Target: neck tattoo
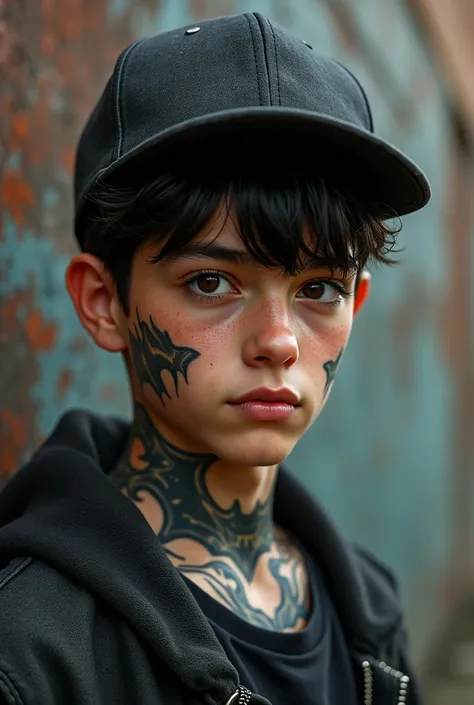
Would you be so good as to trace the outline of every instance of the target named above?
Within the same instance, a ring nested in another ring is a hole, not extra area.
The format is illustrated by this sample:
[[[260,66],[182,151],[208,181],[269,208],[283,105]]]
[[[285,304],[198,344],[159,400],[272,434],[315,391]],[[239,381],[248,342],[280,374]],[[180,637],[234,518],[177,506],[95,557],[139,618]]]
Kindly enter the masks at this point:
[[[192,454],[181,450],[164,439],[157,431],[144,408],[139,406],[136,411],[134,439],[139,440],[142,450],[137,468],[125,457],[111,473],[110,478],[115,485],[139,506],[145,495],[149,495],[159,504],[163,518],[157,537],[169,557],[182,573],[202,586],[204,580],[206,591],[243,619],[262,628],[280,631],[295,631],[306,623],[309,611],[309,594],[304,560],[300,552],[283,532],[274,526],[271,513],[272,495],[264,502],[258,502],[251,512],[243,513],[239,500],[235,500],[230,508],[222,508],[212,497],[206,485],[206,472],[217,459],[214,455]],[[264,561],[266,571],[278,593],[276,604],[256,604],[251,595],[252,585],[260,559]],[[204,553],[205,559],[200,561],[191,560],[173,550],[173,542],[182,538]]]
[[[144,469],[131,468],[127,463],[120,463],[113,474],[114,483],[134,501],[139,502],[141,493],[147,492],[158,502],[163,513],[163,520],[159,535],[160,541],[164,546],[178,539],[190,539],[199,543],[213,556],[225,556],[239,565],[247,580],[251,580],[259,557],[269,551],[274,538],[274,531],[270,513],[271,496],[263,503],[258,502],[252,512],[246,514],[242,512],[240,502],[236,499],[228,510],[218,505],[208,491],[205,478],[208,470],[217,459],[215,455],[196,454],[185,452],[168,442],[158,433],[143,406],[137,406],[135,424],[138,429],[135,438],[139,438],[143,451],[140,456],[140,464]]]
[[[137,404],[130,442],[125,454],[110,475],[111,482],[139,506],[147,496],[158,504],[162,519],[157,537],[173,564],[184,574],[234,613],[256,626],[279,631],[295,631],[307,622],[310,604],[305,564],[301,553],[281,529],[273,526],[273,491],[264,502],[257,501],[252,511],[244,513],[237,497],[229,507],[220,506],[211,494],[206,483],[206,473],[218,459],[215,455],[188,453],[171,444],[158,432],[145,408]],[[164,396],[171,397],[162,380],[161,373],[166,369],[171,373],[177,396],[179,374],[187,385],[187,367],[200,354],[193,349],[174,345],[168,333],[160,330],[150,317],[150,325],[140,320],[137,312],[137,323],[131,337],[133,361],[141,385],[150,384],[162,402]],[[266,597],[264,588],[259,599],[255,590],[257,573],[272,598]],[[175,549],[175,542],[191,547],[190,555],[181,555]],[[138,458],[130,452],[134,443],[141,449]]]
[[[244,513],[237,497],[229,508],[220,506],[212,496],[206,483],[206,473],[218,459],[215,455],[188,453],[171,444],[158,432],[145,408],[137,404],[129,446],[124,456],[110,475],[111,481],[139,507],[147,496],[158,504],[162,519],[157,536],[169,558],[179,570],[225,606],[250,623],[270,630],[295,631],[307,623],[310,601],[304,558],[282,530],[273,525],[273,491],[264,502],[257,501],[252,511]],[[196,349],[175,345],[167,331],[161,331],[150,316],[149,324],[142,320],[137,310],[136,324],[130,338],[134,368],[141,386],[150,385],[162,403],[171,396],[162,379],[164,369],[172,375],[176,397],[179,393],[178,380],[188,384],[188,366],[201,355]],[[180,555],[175,549],[175,543],[186,546],[190,555]],[[260,583],[266,586],[256,598],[255,583],[257,572]],[[136,461],[130,449],[135,444],[142,449]]]

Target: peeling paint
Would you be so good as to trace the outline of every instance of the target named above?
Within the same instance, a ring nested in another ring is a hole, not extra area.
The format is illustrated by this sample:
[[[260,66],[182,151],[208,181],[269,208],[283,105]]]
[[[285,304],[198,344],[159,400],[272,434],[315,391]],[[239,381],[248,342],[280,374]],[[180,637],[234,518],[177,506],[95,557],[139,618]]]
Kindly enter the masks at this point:
[[[33,206],[34,198],[32,189],[28,182],[24,180],[20,172],[7,169],[3,174],[2,187],[2,200],[4,208],[9,212],[13,220],[18,224],[23,224],[25,217],[25,212],[27,208]]]

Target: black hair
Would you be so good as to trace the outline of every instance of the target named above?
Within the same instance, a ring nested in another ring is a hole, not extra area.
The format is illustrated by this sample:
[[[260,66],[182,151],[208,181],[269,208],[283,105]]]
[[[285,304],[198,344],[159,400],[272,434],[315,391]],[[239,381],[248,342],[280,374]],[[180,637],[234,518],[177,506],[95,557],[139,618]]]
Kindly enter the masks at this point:
[[[244,245],[253,257],[265,266],[279,268],[289,275],[295,275],[308,259],[322,260],[334,270],[361,271],[369,261],[390,264],[400,224],[387,219],[387,213],[382,206],[364,202],[348,191],[340,189],[322,177],[295,172],[271,174],[262,169],[245,170],[239,173],[227,174],[210,167],[208,173],[184,169],[172,169],[133,187],[99,183],[90,197],[94,205],[94,215],[89,216],[83,240],[83,250],[99,257],[113,277],[121,304],[128,316],[130,275],[133,258],[138,248],[151,241],[156,244],[156,254],[151,261],[158,261],[184,247],[206,228],[220,207],[224,206],[235,220]]]

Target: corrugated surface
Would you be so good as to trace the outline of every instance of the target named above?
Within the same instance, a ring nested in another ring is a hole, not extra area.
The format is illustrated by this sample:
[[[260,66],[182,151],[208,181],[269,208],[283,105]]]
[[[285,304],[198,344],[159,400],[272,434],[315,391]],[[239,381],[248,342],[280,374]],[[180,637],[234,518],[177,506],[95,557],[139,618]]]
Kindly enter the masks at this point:
[[[71,172],[75,140],[118,52],[135,36],[169,28],[202,17],[258,9],[291,28],[315,48],[345,60],[365,83],[373,103],[378,130],[421,163],[432,180],[435,197],[431,207],[407,220],[402,237],[403,263],[391,272],[375,272],[372,299],[357,325],[334,392],[323,417],[291,457],[293,468],[322,499],[345,530],[377,552],[399,572],[409,610],[416,652],[422,655],[443,611],[461,594],[468,581],[466,553],[472,539],[472,441],[468,421],[473,418],[472,292],[469,287],[473,261],[469,205],[470,169],[453,130],[441,86],[411,18],[396,2],[373,0],[325,3],[308,0],[245,2],[122,0],[44,0],[33,3],[2,1],[0,5],[0,126],[4,160],[2,178],[3,213],[0,246],[0,329],[1,343],[0,456],[2,476],[8,476],[50,430],[61,411],[76,405],[107,412],[127,411],[127,390],[120,360],[95,349],[83,334],[63,288],[63,272],[74,246],[71,234]]]

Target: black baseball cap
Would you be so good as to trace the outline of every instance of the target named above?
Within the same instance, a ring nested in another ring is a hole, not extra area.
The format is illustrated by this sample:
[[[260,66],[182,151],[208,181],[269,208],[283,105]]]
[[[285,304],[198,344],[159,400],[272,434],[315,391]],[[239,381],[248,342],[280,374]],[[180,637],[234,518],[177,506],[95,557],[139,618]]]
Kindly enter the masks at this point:
[[[81,244],[86,216],[94,206],[89,198],[97,183],[135,183],[147,174],[159,173],[168,160],[194,160],[199,149],[204,171],[221,158],[237,156],[251,164],[268,160],[276,167],[285,168],[285,160],[290,158],[312,173],[327,174],[365,199],[385,207],[387,217],[401,216],[422,208],[430,199],[430,187],[422,171],[405,155],[392,145],[375,135],[370,105],[363,88],[351,72],[336,61],[320,55],[301,39],[259,13],[244,14],[215,18],[136,41],[122,52],[100,99],[86,125],[78,145],[75,176],[76,236]]]

